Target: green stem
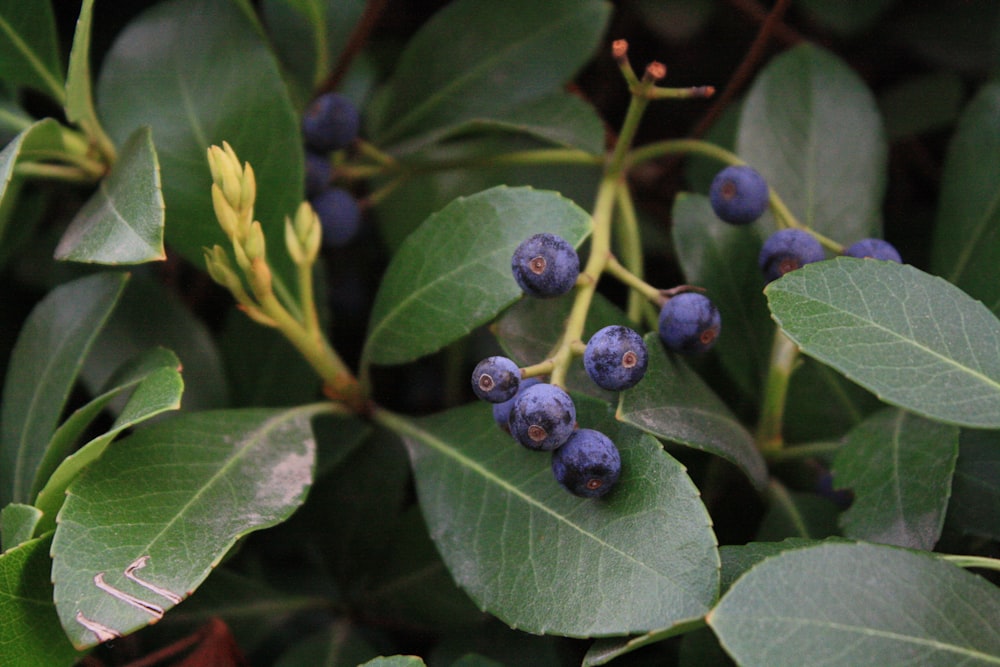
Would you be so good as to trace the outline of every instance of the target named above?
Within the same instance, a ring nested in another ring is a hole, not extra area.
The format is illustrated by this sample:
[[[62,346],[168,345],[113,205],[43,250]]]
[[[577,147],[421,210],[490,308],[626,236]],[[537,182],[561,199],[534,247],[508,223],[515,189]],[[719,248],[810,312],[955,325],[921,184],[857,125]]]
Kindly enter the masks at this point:
[[[788,517],[798,534],[795,536],[806,538],[812,538],[807,523],[796,505],[787,488],[780,482],[776,479],[772,477],[769,482],[768,489],[768,498],[771,503],[780,507]]]
[[[776,326],[772,347],[769,368],[764,391],[764,398],[755,436],[755,441],[758,448],[765,456],[772,456],[783,447],[782,424],[790,379],[798,357],[798,347]]]
[[[934,554],[943,560],[950,562],[962,568],[979,568],[1000,571],[1000,559],[985,557],[966,555]]]
[[[87,170],[75,165],[67,165],[31,162],[23,162],[16,165],[14,170],[16,174],[30,178],[56,180],[73,183],[93,183],[97,178]]]
[[[616,257],[610,255],[604,268],[605,272],[611,275],[630,288],[631,292],[638,295],[643,303],[647,301],[658,303],[663,300],[663,295],[660,290],[647,283],[630,271],[619,262]]]
[[[812,442],[783,448],[769,453],[767,457],[768,462],[779,463],[810,458],[827,458],[834,455],[843,447],[843,443],[839,442]]]
[[[641,240],[641,236],[633,200],[627,184],[623,183],[617,191],[616,207],[618,214],[618,243],[624,267],[635,277],[642,280],[644,275],[644,267]],[[630,320],[637,323],[641,321],[647,301],[642,292],[635,290],[630,290],[628,294],[627,309],[627,314]]]
[[[505,154],[471,158],[406,162],[399,161],[385,162],[375,165],[340,165],[335,171],[335,177],[351,180],[362,180],[380,176],[402,175],[406,177],[451,170],[489,167],[501,165],[534,166],[559,165],[600,166],[604,158],[578,149],[540,149],[513,152]]]

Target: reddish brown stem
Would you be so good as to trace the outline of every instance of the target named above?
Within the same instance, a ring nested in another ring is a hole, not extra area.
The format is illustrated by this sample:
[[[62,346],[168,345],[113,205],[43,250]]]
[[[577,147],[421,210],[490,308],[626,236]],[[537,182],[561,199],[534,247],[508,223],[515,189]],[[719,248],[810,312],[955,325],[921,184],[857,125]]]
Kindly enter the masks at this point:
[[[376,25],[386,5],[389,0],[368,0],[362,15],[353,30],[333,69],[316,91],[317,95],[335,90],[351,65],[352,61],[363,48]]]

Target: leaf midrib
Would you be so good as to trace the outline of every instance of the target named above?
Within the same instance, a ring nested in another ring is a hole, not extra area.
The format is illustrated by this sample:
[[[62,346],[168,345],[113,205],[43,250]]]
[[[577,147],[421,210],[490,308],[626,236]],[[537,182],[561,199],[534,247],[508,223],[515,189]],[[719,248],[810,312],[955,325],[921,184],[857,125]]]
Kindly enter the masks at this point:
[[[4,17],[0,15],[0,31],[6,35],[17,51],[21,53],[31,68],[49,88],[49,92],[55,96],[61,104],[65,98],[65,92],[58,80],[54,78],[52,74],[32,50]]]

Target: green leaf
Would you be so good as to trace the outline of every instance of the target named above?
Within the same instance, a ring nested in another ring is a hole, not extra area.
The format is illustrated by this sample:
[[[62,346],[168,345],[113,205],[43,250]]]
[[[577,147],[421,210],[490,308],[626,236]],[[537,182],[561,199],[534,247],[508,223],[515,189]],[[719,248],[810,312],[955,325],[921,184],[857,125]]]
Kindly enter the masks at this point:
[[[409,449],[421,505],[431,533],[455,580],[480,606],[513,627],[532,633],[592,637],[641,633],[700,618],[716,598],[718,570],[717,552],[708,514],[685,470],[650,437],[616,421],[605,403],[576,396],[579,424],[605,432],[620,448],[624,470],[612,493],[600,500],[578,498],[567,493],[552,478],[549,457],[519,446],[494,424],[488,406],[477,403],[419,420],[381,413],[381,422],[401,434]]]
[[[79,657],[60,628],[52,600],[52,588],[49,578],[51,562],[47,554],[53,537],[49,535],[25,543],[0,555],[0,619],[0,664],[22,667],[56,667],[73,665]]]
[[[649,357],[647,372],[642,381],[632,389],[621,394],[618,415],[620,419],[660,438],[721,456],[741,469],[758,489],[766,487],[768,478],[766,466],[751,436],[721,400],[685,362],[675,355],[668,355],[664,350],[657,333],[651,332],[645,336]]]
[[[758,77],[748,93],[743,106],[737,144],[738,154],[766,177],[771,188],[777,191],[800,222],[844,244],[875,235],[880,226],[880,213],[886,180],[887,147],[879,113],[872,95],[858,76],[834,55],[813,45],[800,45],[774,58]]]
[[[760,523],[755,538],[759,541],[776,541],[788,538],[811,539],[819,539],[838,534],[837,522],[838,508],[832,501],[814,494],[788,490],[779,484],[773,483],[769,491],[769,506]]]
[[[724,545],[720,547],[720,555],[722,563],[720,586],[723,593],[729,590],[733,583],[754,566],[768,558],[792,549],[799,549],[818,545],[824,543],[816,540],[797,537],[783,539],[781,542],[769,541],[764,542],[756,541],[741,545]],[[848,542],[842,538],[832,538],[827,541]]]
[[[968,534],[984,536],[994,540],[1000,539],[1000,431],[983,431],[963,430],[960,437],[958,459],[952,486],[952,496],[948,507],[946,525]]]
[[[728,653],[743,667],[801,665],[805,655],[810,664],[857,667],[908,664],[949,667],[956,665],[997,664],[1000,653],[1000,592],[975,575],[927,554],[878,545],[829,543],[814,547],[791,550],[759,563],[736,582],[707,618]]]
[[[872,416],[849,433],[845,446],[838,451],[833,467],[835,487],[852,489],[855,501],[841,516],[839,522],[845,536],[875,542],[931,551],[940,536],[951,491],[952,478],[959,452],[957,427],[927,420],[898,409],[886,409]]]
[[[180,416],[141,430],[114,445],[71,484],[60,514],[52,548],[56,605],[63,628],[75,646],[84,648],[150,624],[197,588],[240,536],[282,522],[301,504],[312,481],[315,451],[309,419],[326,407],[313,405],[290,410],[248,410],[207,412]]]
[[[1000,127],[997,122],[1000,112],[1000,83],[992,83],[982,89],[964,111],[948,149],[942,176],[942,182],[931,261],[932,271],[958,286],[974,297],[982,301],[995,313],[1000,314],[1000,282],[996,278],[996,267],[1000,262],[1000,198],[996,195],[1000,187],[1000,167],[993,158],[1000,149]]]
[[[556,193],[501,186],[455,201],[426,220],[417,231],[410,235],[390,262],[374,302],[363,359],[375,364],[401,364],[434,352],[494,318],[500,311],[517,299],[522,292],[511,275],[510,258],[519,244],[532,234],[546,232],[558,234],[577,247],[589,233],[592,222],[589,214]]]
[[[11,218],[9,212],[13,207],[20,190],[21,179],[15,176],[15,167],[21,160],[29,160],[36,156],[40,156],[47,152],[61,150],[63,146],[61,128],[58,122],[49,117],[32,124],[23,130],[7,143],[0,152],[0,207],[3,211],[0,215],[0,241],[4,240],[6,230]]]
[[[75,216],[60,241],[55,252],[55,259],[106,264],[125,264],[164,260],[166,256],[163,245],[164,223],[164,204],[161,189],[159,165],[149,126],[138,129],[129,137],[108,176],[100,182],[98,189]]]
[[[358,667],[425,667],[425,664],[421,658],[414,656],[395,655],[387,657],[378,657],[368,661]]]
[[[62,103],[66,95],[58,46],[58,35],[50,1],[25,2],[21,0],[0,0],[0,78],[14,85],[26,85],[52,96],[56,101]]]
[[[803,267],[770,284],[765,290],[773,316],[788,336],[806,353],[829,365],[889,403],[934,420],[980,428],[1000,428],[1000,321],[988,310],[953,285],[910,266],[872,260],[840,258]]]
[[[682,623],[663,630],[655,631],[642,635],[620,639],[615,638],[607,639],[599,639],[593,643],[587,652],[582,663],[582,667],[588,667],[606,664],[614,659],[648,645],[690,632],[697,627],[705,628],[704,620],[699,618],[686,623]]]
[[[959,115],[960,109],[964,101],[964,84],[960,76],[952,71],[912,76],[889,88],[879,97],[879,105],[885,118],[887,133],[891,142],[951,126]]]
[[[122,432],[166,411],[179,409],[184,385],[180,373],[180,363],[172,352],[160,349],[154,351],[126,369],[127,375],[119,380],[121,384],[103,395],[114,396],[126,390],[134,388],[126,404],[108,431],[92,439],[75,452],[61,461],[49,476],[43,465],[36,476],[34,489],[39,489],[34,503],[45,515],[36,531],[41,532],[55,528],[56,515],[63,502],[67,487],[85,467],[101,456],[109,444]]]
[[[22,544],[32,538],[39,521],[42,516],[42,512],[34,506],[16,503],[11,503],[0,509],[0,553],[7,551]]]
[[[117,273],[101,273],[82,278],[54,289],[37,305],[22,327],[8,366],[0,418],[0,507],[12,502],[26,502],[38,467],[87,352],[121,295],[128,275]]]
[[[303,198],[302,151],[299,118],[291,104],[275,60],[250,17],[238,3],[221,0],[170,0],[151,7],[126,27],[105,57],[98,85],[99,112],[111,137],[120,144],[140,126],[149,125],[159,145],[170,148],[159,155],[165,204],[171,219],[165,230],[167,242],[198,267],[204,264],[202,247],[229,244],[215,218],[210,196],[211,178],[205,152],[210,145],[229,141],[241,160],[252,163],[257,183],[256,218],[261,222],[269,244],[268,258],[279,279],[294,286],[294,266],[283,248],[284,216],[292,214]]]
[[[673,223],[671,232],[677,254],[687,282],[704,287],[707,295],[721,311],[723,332],[714,348],[720,361],[743,392],[750,397],[758,396],[766,376],[774,327],[769,317],[763,291],[764,281],[756,262],[762,240],[754,227],[738,227],[721,221],[714,213],[707,196],[681,193],[675,198],[671,215]]]
[[[545,2],[519,0],[497,3],[490,0],[458,0],[440,11],[412,38],[393,71],[393,75],[372,105],[367,117],[370,138],[384,147],[430,131],[452,127],[474,118],[494,118],[563,86],[593,55],[610,14],[610,5],[599,0],[552,0]]]
[[[897,0],[801,0],[801,10],[814,21],[827,28],[843,35],[851,36],[870,28]]]
[[[80,126],[91,141],[96,142],[101,149],[113,155],[114,150],[98,119],[93,100],[93,87],[90,64],[91,30],[94,0],[83,0],[73,40],[66,82],[66,96],[65,109],[67,120]]]

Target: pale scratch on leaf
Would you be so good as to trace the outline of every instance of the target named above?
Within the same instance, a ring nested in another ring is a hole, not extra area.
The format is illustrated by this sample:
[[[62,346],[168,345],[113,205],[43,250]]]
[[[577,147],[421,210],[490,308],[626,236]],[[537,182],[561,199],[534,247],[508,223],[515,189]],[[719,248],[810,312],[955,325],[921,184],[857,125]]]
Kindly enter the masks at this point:
[[[90,619],[84,616],[82,612],[77,611],[75,618],[77,622],[93,633],[101,643],[117,638],[121,637],[120,633],[96,621]]]
[[[149,560],[149,556],[147,555],[138,558],[125,569],[124,576],[132,581],[149,590],[167,599],[174,604],[180,603],[183,597],[166,589],[139,578],[134,572],[145,567]]]
[[[142,610],[152,615],[158,620],[163,617],[164,611],[161,607],[131,595],[112,586],[104,581],[104,572],[94,575],[94,584],[101,590],[107,593],[113,597]]]

